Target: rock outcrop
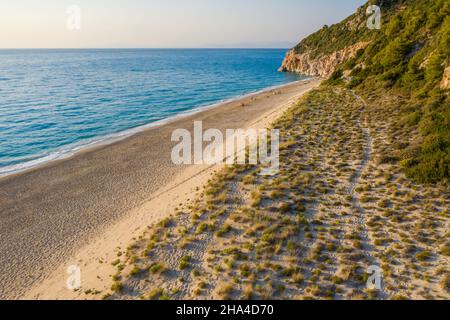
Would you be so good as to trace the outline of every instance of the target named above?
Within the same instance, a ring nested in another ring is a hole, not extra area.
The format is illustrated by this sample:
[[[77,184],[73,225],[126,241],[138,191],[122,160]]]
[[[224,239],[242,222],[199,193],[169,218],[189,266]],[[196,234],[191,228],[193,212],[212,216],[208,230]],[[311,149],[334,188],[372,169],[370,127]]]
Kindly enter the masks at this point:
[[[444,72],[442,82],[441,80],[440,88],[443,89],[450,89],[450,66],[446,68]]]
[[[338,65],[354,57],[359,49],[363,49],[367,46],[369,42],[359,42],[341,50],[315,58],[311,58],[311,52],[307,51],[298,53],[293,48],[288,52],[279,71],[286,72],[294,72],[310,76],[320,76],[326,78],[330,76]]]

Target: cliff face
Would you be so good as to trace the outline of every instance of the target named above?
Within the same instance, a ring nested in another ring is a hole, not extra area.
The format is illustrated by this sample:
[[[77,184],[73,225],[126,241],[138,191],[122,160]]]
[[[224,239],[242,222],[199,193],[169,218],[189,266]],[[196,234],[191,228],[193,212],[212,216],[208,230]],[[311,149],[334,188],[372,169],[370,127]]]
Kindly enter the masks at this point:
[[[358,50],[366,48],[372,39],[372,35],[367,27],[366,4],[358,9],[355,13],[341,22],[331,26],[325,26],[316,32],[302,40],[302,41],[288,52],[279,71],[294,72],[312,76],[320,76],[326,78],[330,76],[335,70],[337,66],[348,61],[356,56]]]
[[[362,41],[352,45],[351,45],[340,50],[318,57],[312,57],[312,52],[308,51],[297,54],[295,49],[291,49],[287,54],[279,70],[283,72],[294,72],[310,76],[320,76],[324,78],[328,78],[333,73],[337,66],[355,57],[358,50],[363,49],[367,46],[369,42]]]

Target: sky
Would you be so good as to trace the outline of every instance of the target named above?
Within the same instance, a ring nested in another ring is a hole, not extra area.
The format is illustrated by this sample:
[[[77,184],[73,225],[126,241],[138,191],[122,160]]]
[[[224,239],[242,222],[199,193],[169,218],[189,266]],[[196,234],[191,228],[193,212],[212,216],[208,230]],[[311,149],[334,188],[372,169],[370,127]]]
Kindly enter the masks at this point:
[[[291,47],[304,37],[319,29],[325,24],[329,25],[340,21],[357,10],[367,0],[180,0],[13,0],[0,0],[0,48],[234,48],[286,48]]]

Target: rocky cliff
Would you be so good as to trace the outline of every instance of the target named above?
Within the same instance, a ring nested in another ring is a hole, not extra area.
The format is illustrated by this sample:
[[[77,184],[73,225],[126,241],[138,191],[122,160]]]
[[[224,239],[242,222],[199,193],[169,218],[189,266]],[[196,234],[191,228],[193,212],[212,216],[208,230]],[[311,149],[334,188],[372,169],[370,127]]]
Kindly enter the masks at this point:
[[[324,27],[304,39],[287,53],[282,65],[279,70],[282,71],[299,73],[311,76],[320,76],[326,78],[330,76],[335,70],[337,66],[342,64],[355,57],[359,50],[367,47],[371,40],[372,35],[367,27],[366,4],[358,9],[355,13],[340,23],[330,26],[325,25]]]
[[[363,49],[367,46],[369,42],[361,41],[337,51],[318,57],[313,58],[311,50],[297,54],[295,49],[291,49],[287,54],[279,70],[283,72],[294,72],[310,76],[320,76],[324,78],[328,78],[333,73],[337,66],[356,56],[358,50]]]

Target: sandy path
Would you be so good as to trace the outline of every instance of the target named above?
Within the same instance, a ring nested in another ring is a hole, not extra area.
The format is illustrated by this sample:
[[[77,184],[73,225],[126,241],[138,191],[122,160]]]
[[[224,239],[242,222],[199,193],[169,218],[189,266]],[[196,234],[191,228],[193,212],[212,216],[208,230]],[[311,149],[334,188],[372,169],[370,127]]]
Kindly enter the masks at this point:
[[[352,92],[355,98],[362,103],[362,109],[357,121],[357,125],[360,127],[364,134],[365,140],[364,152],[361,164],[356,171],[354,175],[349,188],[353,206],[359,213],[358,224],[361,229],[360,236],[362,241],[364,252],[371,266],[381,267],[380,261],[372,254],[373,248],[371,244],[371,240],[369,239],[368,232],[366,225],[367,221],[366,213],[360,202],[358,197],[355,191],[356,187],[360,182],[362,173],[366,170],[371,159],[372,152],[372,138],[366,124],[365,126],[361,122],[362,110],[367,109],[367,104],[362,97],[359,96]],[[379,290],[380,299],[387,299],[388,295],[386,294],[382,284],[382,286]]]
[[[254,95],[185,117],[159,127],[152,128],[119,142],[84,151],[71,158],[51,163],[45,166],[16,175],[0,178],[0,299],[18,298],[43,281],[84,247],[132,212],[140,212],[153,201],[152,207],[167,207],[178,197],[183,200],[179,192],[189,193],[193,191],[184,188],[181,192],[179,186],[197,177],[200,181],[209,173],[205,167],[190,168],[173,165],[170,159],[172,145],[170,137],[173,130],[180,128],[192,129],[194,120],[202,120],[205,128],[244,128],[257,119],[268,114],[308,90],[318,85],[318,80],[287,85],[279,89]],[[127,237],[117,234],[115,239],[121,238],[125,244]],[[164,216],[164,209],[154,217]],[[140,222],[148,222],[148,217]],[[133,227],[138,227],[136,219]]]

